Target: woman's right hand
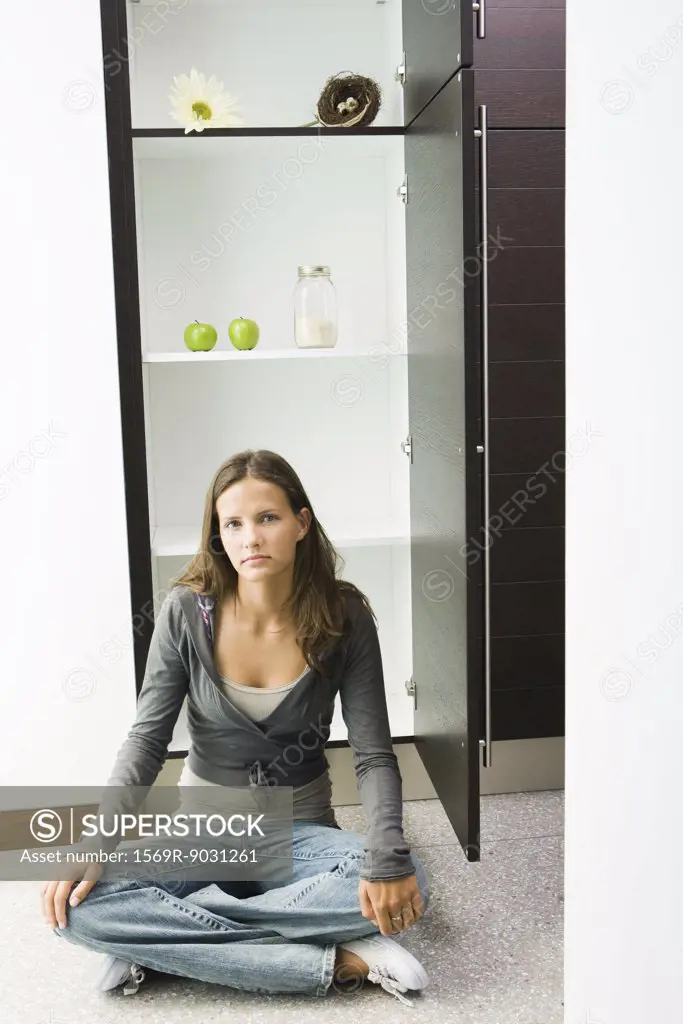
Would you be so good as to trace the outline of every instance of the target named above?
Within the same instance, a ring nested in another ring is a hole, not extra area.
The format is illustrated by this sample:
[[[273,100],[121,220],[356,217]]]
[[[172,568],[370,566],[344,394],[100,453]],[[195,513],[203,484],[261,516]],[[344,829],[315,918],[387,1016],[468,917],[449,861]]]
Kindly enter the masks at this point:
[[[82,902],[102,875],[102,868],[101,864],[94,862],[89,864],[71,879],[56,881],[51,881],[44,883],[42,894],[43,911],[46,923],[53,928],[59,927],[63,928],[67,925],[66,912],[66,903],[68,898],[71,905],[74,905],[73,901]],[[82,879],[71,893],[72,885],[80,878]]]

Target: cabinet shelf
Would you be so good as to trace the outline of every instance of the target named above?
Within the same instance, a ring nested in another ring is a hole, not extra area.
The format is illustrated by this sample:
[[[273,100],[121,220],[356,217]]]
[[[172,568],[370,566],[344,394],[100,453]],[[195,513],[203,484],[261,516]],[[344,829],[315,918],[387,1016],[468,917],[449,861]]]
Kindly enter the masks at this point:
[[[199,548],[200,538],[200,528],[189,525],[173,525],[151,527],[151,543],[153,557],[183,557],[188,558],[194,555]],[[329,534],[333,544],[339,549],[397,546],[409,545],[409,537],[391,528],[390,524],[371,524],[366,528],[359,527],[351,531],[342,529],[338,531],[330,529]]]
[[[374,348],[352,350],[347,348],[313,349],[280,348],[264,349],[257,348],[245,351],[233,350],[213,350],[206,352],[179,351],[149,352],[143,355],[143,363],[167,363],[186,362],[198,364],[229,361],[234,362],[239,361],[246,363],[254,360],[293,359],[357,359],[363,357],[368,357],[377,351],[383,356],[405,357],[405,350],[391,351],[385,346],[377,344]]]
[[[153,139],[176,138],[195,140],[210,138],[281,136],[285,137],[346,136],[400,136],[406,134],[406,127],[397,125],[385,126],[364,126],[343,128],[318,126],[299,126],[244,126],[232,128],[218,128],[206,129],[202,132],[193,131],[185,135],[184,128],[135,128],[130,130],[131,138],[149,138]]]
[[[349,161],[350,157],[394,159],[402,163],[405,143],[403,128],[330,129],[260,128],[247,129],[214,129],[185,135],[182,129],[132,129],[131,135],[134,158],[138,161],[165,159],[188,161],[215,159],[230,161],[226,166],[228,182],[234,181],[241,173],[235,162],[263,159],[268,166],[258,169],[259,178],[265,172],[266,179],[279,169],[285,178],[284,166],[287,159],[300,160],[302,171],[316,165],[322,153],[329,151],[335,161]],[[311,140],[306,142],[296,142],[298,138]],[[316,145],[320,148],[316,155]]]

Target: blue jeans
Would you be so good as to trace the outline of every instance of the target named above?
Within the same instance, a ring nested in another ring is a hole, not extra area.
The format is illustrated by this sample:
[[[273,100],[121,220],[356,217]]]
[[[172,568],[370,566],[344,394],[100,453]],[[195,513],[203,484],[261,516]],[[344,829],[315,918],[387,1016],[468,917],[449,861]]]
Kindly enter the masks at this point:
[[[262,993],[301,993],[324,997],[332,983],[337,943],[379,933],[379,928],[361,914],[358,891],[366,837],[356,832],[307,821],[294,821],[292,828],[292,881],[282,884],[257,881],[187,882],[172,881],[167,886],[157,876],[149,882],[101,878],[78,907],[67,906],[67,928],[53,931],[75,944],[162,972]],[[430,896],[424,865],[411,850],[417,882],[426,909]],[[253,895],[243,895],[247,886]]]

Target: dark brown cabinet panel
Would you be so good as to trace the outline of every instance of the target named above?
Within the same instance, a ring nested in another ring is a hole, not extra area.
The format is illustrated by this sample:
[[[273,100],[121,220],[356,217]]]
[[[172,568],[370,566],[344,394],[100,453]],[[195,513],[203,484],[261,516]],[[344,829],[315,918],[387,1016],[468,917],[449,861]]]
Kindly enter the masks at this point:
[[[507,128],[565,128],[565,70],[560,70],[475,70],[475,105],[488,105],[488,129]]]
[[[491,515],[499,514],[509,522],[525,527],[548,526],[565,526],[565,474],[548,468],[548,474],[510,473],[494,474],[489,476]]]
[[[497,531],[492,537],[495,556],[491,561],[491,579],[493,584],[563,580],[565,576],[565,531],[563,527],[540,528],[521,527],[504,529],[496,527],[504,515],[496,519],[496,510],[493,510],[491,528]],[[518,517],[510,510],[510,517],[514,522]]]
[[[496,692],[492,708],[492,732],[494,740],[499,741],[561,736],[565,735],[565,686],[561,685],[553,687],[519,689]]]
[[[488,189],[532,188],[565,188],[565,130],[549,131],[532,129],[514,130],[498,129],[488,133]]]
[[[487,4],[486,35],[484,39],[474,38],[474,65],[477,70],[563,70],[566,66],[565,21],[565,11],[561,9],[540,9],[531,4],[529,6],[511,9],[489,8]]]
[[[530,8],[545,10],[549,9],[558,10],[565,10],[566,6],[566,0],[487,0],[485,9],[489,12],[495,9],[510,10],[508,9]]]
[[[489,363],[489,402],[490,416],[494,418],[554,416],[565,415],[565,362],[517,362]]]
[[[550,487],[553,482],[549,477],[558,475],[564,468],[564,460],[560,456],[566,449],[564,416],[549,418],[531,418],[491,419],[489,426],[490,459],[489,464],[491,473],[522,473],[538,475],[538,485],[545,480]],[[555,469],[552,464],[553,457],[559,469]]]
[[[489,238],[495,246],[563,245],[565,228],[564,160],[565,144],[565,132],[493,130],[488,135],[489,160],[488,165],[488,206]],[[476,210],[479,215],[480,203],[478,186],[479,174],[477,165]]]
[[[517,247],[502,240],[502,247],[494,251],[488,262],[489,286],[489,300],[490,304],[527,303],[531,304],[544,303],[564,304],[565,299],[565,271],[564,246],[550,247]]]
[[[494,238],[500,238],[503,244],[517,246],[562,246],[564,242],[565,189],[502,189],[488,188],[488,211],[489,229]]]
[[[564,681],[565,659],[565,635],[545,635],[538,636],[496,637],[491,644],[492,690],[499,690],[539,687],[560,686]]]
[[[485,39],[475,39],[474,51],[475,83],[475,101],[477,105],[486,104],[488,108],[488,122],[491,129],[504,127],[525,128],[562,128],[565,124],[566,18],[563,6],[531,4],[499,4],[492,7],[487,6],[487,25]]]
[[[565,308],[563,304],[489,305],[489,357],[491,363],[502,360],[520,360],[565,359]]]
[[[565,93],[566,29],[565,0],[486,0],[486,38],[474,41],[475,103],[487,106],[489,263],[488,272],[489,526],[496,534],[490,549],[492,736],[494,741],[558,736],[564,734],[565,476],[566,423],[565,418]],[[478,214],[481,200],[478,190],[475,197]]]
[[[523,582],[511,584],[494,584],[491,588],[491,637],[515,636],[563,633],[565,628],[564,616],[565,608],[565,585],[563,581],[555,582]]]

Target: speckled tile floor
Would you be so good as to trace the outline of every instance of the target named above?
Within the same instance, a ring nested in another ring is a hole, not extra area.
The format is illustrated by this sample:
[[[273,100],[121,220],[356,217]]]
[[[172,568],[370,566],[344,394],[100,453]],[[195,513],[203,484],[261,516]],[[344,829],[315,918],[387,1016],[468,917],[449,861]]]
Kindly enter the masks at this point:
[[[424,992],[411,995],[413,1010],[370,982],[358,992],[345,995],[332,989],[325,998],[257,995],[168,975],[149,974],[137,995],[125,997],[121,990],[105,994],[93,991],[92,978],[101,956],[57,939],[43,923],[39,905],[40,882],[0,882],[0,1018],[4,1024],[224,1024],[312,1024],[357,1021],[361,1013],[364,1024],[392,1022],[404,1015],[427,1013],[441,1024],[562,1024],[562,967],[563,795],[560,791],[482,797],[481,862],[467,863],[438,800],[406,802],[404,824],[407,840],[422,859],[431,880],[431,903],[425,915],[403,938],[401,943],[422,961],[431,978]],[[365,829],[361,807],[338,808],[339,825],[361,831]]]

